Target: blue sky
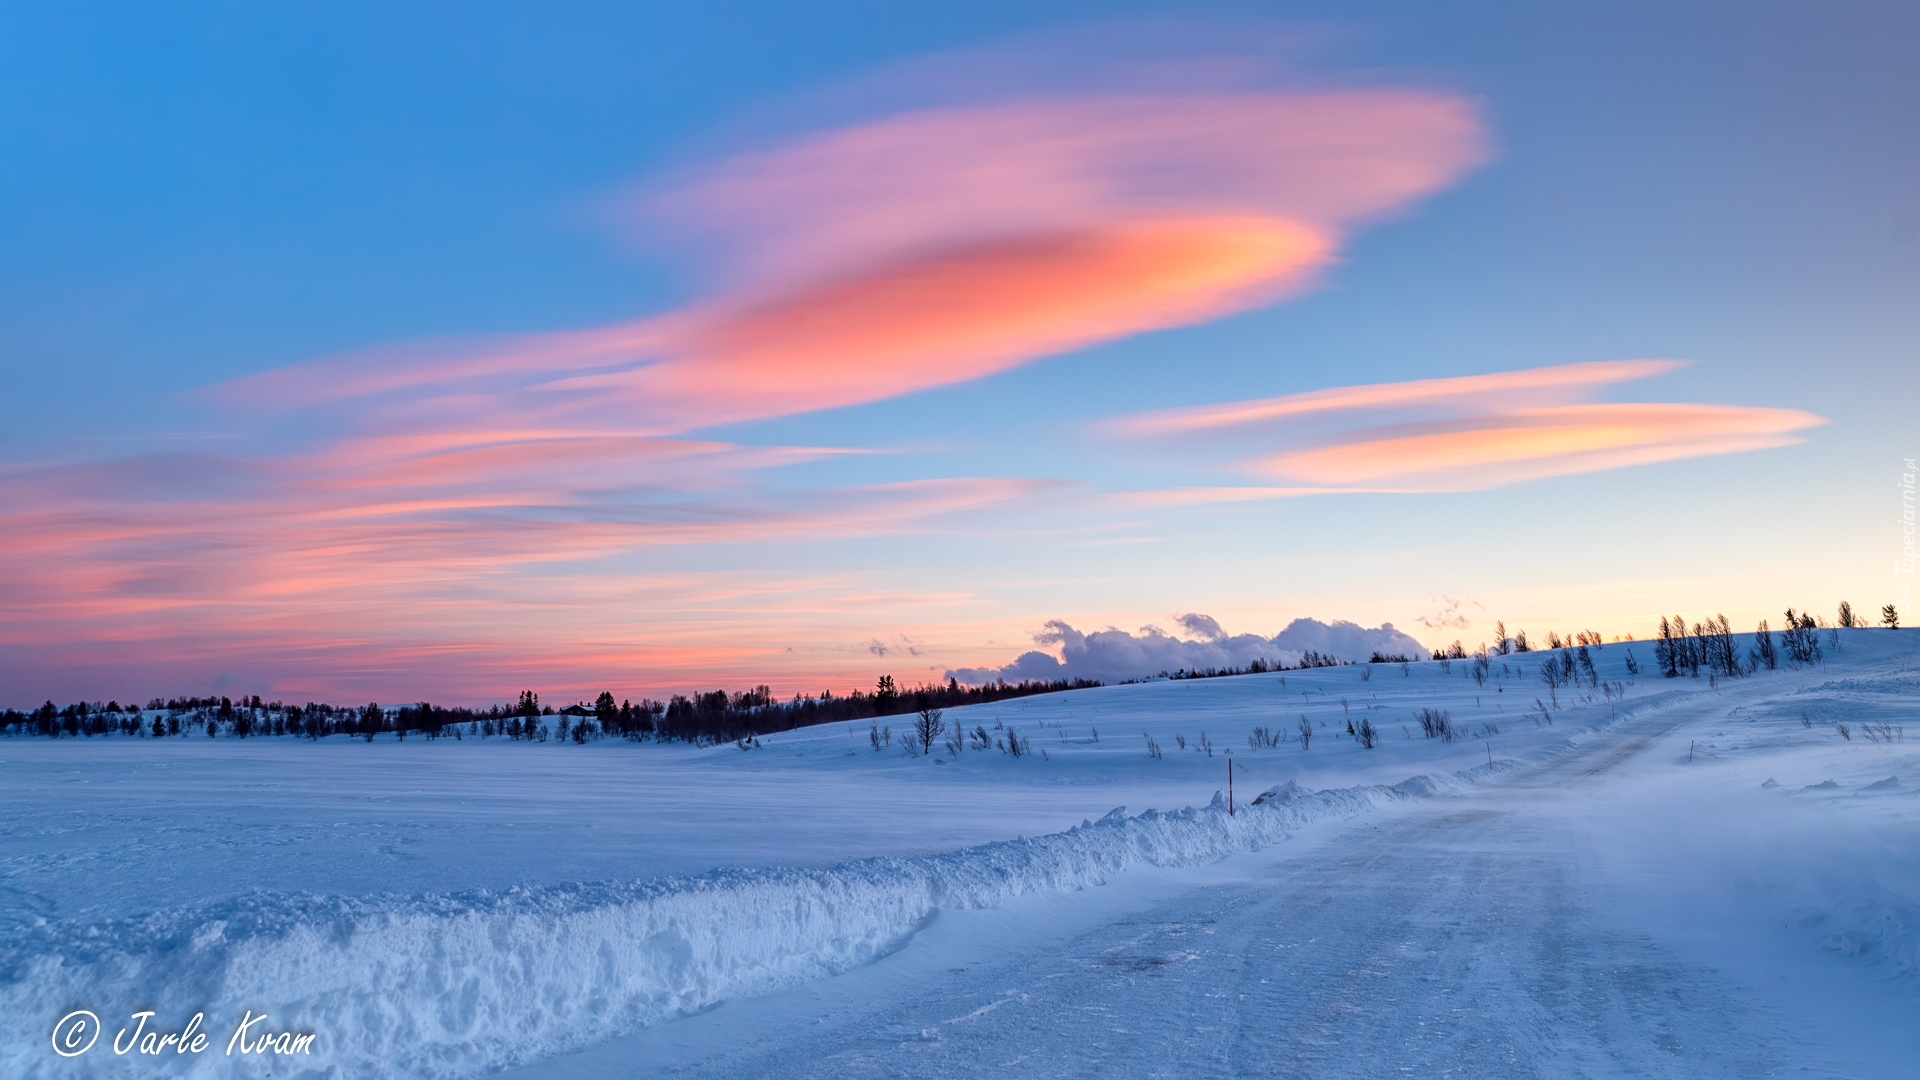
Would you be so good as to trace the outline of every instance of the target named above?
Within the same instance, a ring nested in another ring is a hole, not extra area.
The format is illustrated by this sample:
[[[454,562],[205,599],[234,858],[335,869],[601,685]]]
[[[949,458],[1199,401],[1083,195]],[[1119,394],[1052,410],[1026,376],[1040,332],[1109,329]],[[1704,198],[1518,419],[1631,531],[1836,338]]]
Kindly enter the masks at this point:
[[[736,456],[778,447],[789,457],[654,484],[714,530],[554,554],[468,552],[349,575],[315,571],[297,512],[269,537],[233,525],[209,542],[36,546],[0,605],[8,698],[178,692],[224,682],[282,692],[494,695],[531,678],[560,689],[768,680],[847,687],[900,663],[908,677],[1012,659],[1047,620],[1130,630],[1199,610],[1237,631],[1273,632],[1298,615],[1394,623],[1430,643],[1485,640],[1496,616],[1514,625],[1640,633],[1660,613],[1726,611],[1742,624],[1793,606],[1874,608],[1895,598],[1900,463],[1920,452],[1911,372],[1920,268],[1920,136],[1912,123],[1920,17],[1902,5],[968,5],[941,12],[884,5],[706,5],[695,11],[625,5],[14,7],[0,14],[0,326],[10,422],[0,438],[15,532],[55,537],[139,503],[142,536],[178,536],[178,522],[271,502],[285,464],[357,423],[219,391],[241,378],[381,349],[416,357],[422,340],[568,332],[650,318],[713,295],[713,260],[633,226],[635,195],[743,153],[887,120],[904,72],[942,70],[944,95],[969,104],[1008,99],[993,70],[968,88],[966,52],[1040,40],[1095,60],[1115,21],[1179,19],[1169,41],[1259,40],[1289,87],[1375,88],[1458,102],[1478,117],[1485,157],[1348,225],[1314,280],[1263,301],[1032,355],[1018,364],[861,401],[647,421]],[[1691,363],[1605,392],[1600,399],[1812,413],[1776,446],[1439,486],[1168,506],[1114,502],[1114,494],[1252,484],[1244,460],[1103,436],[1116,416],[1322,390],[1651,357]],[[965,480],[1026,485],[789,529],[772,520],[729,534],[743,504],[813,506],[839,492]],[[623,495],[567,504],[564,521],[625,521]],[[74,505],[70,476],[114,475]],[[514,627],[532,624],[554,647],[516,645]]]

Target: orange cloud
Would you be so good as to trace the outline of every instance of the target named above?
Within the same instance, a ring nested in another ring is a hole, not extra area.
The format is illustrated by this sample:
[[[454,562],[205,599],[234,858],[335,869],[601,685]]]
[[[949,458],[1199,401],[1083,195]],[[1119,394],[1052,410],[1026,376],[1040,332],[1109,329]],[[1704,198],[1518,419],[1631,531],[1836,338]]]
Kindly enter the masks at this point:
[[[989,243],[788,295],[732,314],[691,335],[681,356],[630,373],[593,380],[652,414],[726,421],[853,404],[980,377],[1047,355],[1152,329],[1196,322],[1243,308],[1299,282],[1329,257],[1330,241],[1298,221],[1250,216],[1193,217],[1126,222]]]
[[[1473,490],[1526,480],[1693,457],[1771,448],[1801,442],[1793,433],[1826,423],[1823,418],[1800,410],[1691,404],[1598,404],[1518,411],[1476,421],[1461,429],[1397,435],[1324,445],[1270,456],[1256,463],[1256,471],[1329,486],[1417,484],[1419,490]]]

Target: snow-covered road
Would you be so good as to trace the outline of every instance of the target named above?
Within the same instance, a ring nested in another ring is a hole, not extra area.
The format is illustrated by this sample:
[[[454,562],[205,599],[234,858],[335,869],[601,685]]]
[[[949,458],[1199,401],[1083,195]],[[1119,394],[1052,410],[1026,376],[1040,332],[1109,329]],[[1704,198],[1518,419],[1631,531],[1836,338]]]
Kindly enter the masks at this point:
[[[1618,864],[1596,857],[1591,822],[1621,777],[1665,769],[1699,727],[1726,712],[1726,699],[1704,699],[1631,720],[1551,763],[1462,796],[1427,800],[1324,827],[1311,837],[1216,866],[1205,883],[1183,885],[1176,874],[1095,900],[1077,913],[1054,897],[989,912],[943,913],[911,946],[871,967],[759,1001],[733,1004],[527,1071],[530,1076],[825,1077],[967,1076],[1302,1077],[1913,1076],[1915,1037],[1897,1022],[1912,1000],[1911,986],[1889,986],[1883,1015],[1853,1008],[1843,1029],[1809,1002],[1821,989],[1802,956],[1786,979],[1759,967],[1707,963],[1661,942],[1665,930],[1603,905]],[[1664,822],[1652,812],[1628,817],[1656,843]]]

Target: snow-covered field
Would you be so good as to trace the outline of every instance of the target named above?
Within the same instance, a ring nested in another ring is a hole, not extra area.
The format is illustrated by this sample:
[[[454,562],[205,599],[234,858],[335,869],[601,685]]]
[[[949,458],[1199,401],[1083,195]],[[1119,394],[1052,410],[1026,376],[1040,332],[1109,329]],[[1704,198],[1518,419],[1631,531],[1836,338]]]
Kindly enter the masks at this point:
[[[1920,633],[1853,630],[1827,646],[1824,664],[1721,682],[1656,677],[1648,646],[1595,649],[1599,688],[1547,690],[1536,653],[1496,661],[1483,687],[1464,662],[1341,668],[1100,688],[948,712],[1001,743],[1011,727],[1033,752],[904,750],[905,717],[877,752],[864,725],[834,725],[766,738],[759,750],[620,744],[228,739],[0,740],[0,1076],[191,1075],[473,1076],[512,1067],[534,1075],[1386,1075],[1912,1075],[1920,962],[1920,740]],[[115,1055],[113,1036],[146,1008],[150,1026],[176,1032],[198,1011],[212,1037],[202,1054]],[[223,1052],[247,1014],[270,1016],[263,1030],[313,1032],[312,1053],[289,1058]],[[74,1009],[97,1013],[106,1032],[87,1054],[61,1059],[49,1037]],[[1460,737],[1424,739],[1413,714],[1443,708]],[[1370,750],[1346,732],[1364,718],[1381,732]],[[1256,725],[1285,736],[1277,745],[1250,745]],[[1224,805],[1231,756],[1235,814]]]

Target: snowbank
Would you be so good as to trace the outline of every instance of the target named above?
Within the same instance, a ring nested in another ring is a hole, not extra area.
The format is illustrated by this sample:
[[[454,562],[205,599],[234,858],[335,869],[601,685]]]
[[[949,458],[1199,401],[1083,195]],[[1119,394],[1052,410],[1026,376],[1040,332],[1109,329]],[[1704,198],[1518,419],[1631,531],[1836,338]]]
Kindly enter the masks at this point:
[[[1834,905],[1831,910],[1814,910],[1803,912],[1803,924],[1823,931],[1822,944],[1829,949],[1848,957],[1858,957],[1882,966],[1889,975],[1910,980],[1920,976],[1920,910],[1902,896],[1877,888],[1872,895],[1854,897]]]
[[[868,963],[899,946],[939,908],[983,908],[1020,894],[1093,887],[1134,866],[1193,866],[1276,843],[1301,825],[1471,782],[1470,774],[1310,793],[1294,788],[1230,817],[1221,798],[1205,808],[1127,816],[1122,809],[1062,833],[998,842],[929,858],[872,858],[822,870],[719,872],[696,878],[401,898],[349,899],[258,893],[217,906],[179,908],[109,924],[50,923],[21,933],[0,952],[0,1014],[8,1018],[0,1072],[12,1076],[111,1074],[130,1064],[103,1045],[135,1009],[164,1009],[156,1021],[177,1026],[202,1009],[215,1029],[249,1010],[271,1014],[273,1025],[317,1033],[310,1067],[318,1074],[348,1077],[460,1077],[552,1055],[737,997],[765,993]],[[60,1061],[44,1052],[51,1021],[71,1008],[88,1008],[103,1017],[107,1038],[88,1058]],[[265,1074],[270,1061],[226,1057],[213,1051],[168,1062],[179,1074]]]

